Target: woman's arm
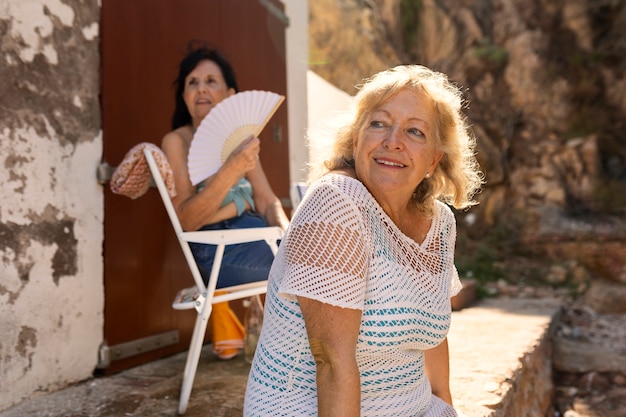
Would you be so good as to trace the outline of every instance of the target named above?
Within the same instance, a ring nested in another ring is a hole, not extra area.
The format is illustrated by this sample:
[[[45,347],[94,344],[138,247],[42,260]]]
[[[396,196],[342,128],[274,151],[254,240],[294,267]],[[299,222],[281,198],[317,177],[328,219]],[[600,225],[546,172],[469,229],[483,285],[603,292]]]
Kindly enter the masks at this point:
[[[337,307],[304,297],[297,297],[304,317],[311,350],[316,362],[316,377],[318,401],[318,417],[356,417],[360,415],[360,376],[356,360],[356,347],[361,318],[361,310]]]
[[[449,354],[447,337],[444,341],[434,348],[424,351],[425,357],[425,366],[426,374],[431,385],[432,393],[452,406],[452,398],[449,383]]]
[[[161,147],[166,155],[173,172],[177,195],[171,200],[184,230],[196,230],[205,224],[212,223],[236,216],[236,208],[234,204],[230,204],[220,207],[229,190],[249,171],[256,166],[260,145],[259,138],[249,137],[235,150],[218,171],[218,172],[206,180],[204,189],[197,193],[189,178],[187,160],[189,146],[183,135],[192,133],[181,131],[181,129],[168,133],[163,139]]]

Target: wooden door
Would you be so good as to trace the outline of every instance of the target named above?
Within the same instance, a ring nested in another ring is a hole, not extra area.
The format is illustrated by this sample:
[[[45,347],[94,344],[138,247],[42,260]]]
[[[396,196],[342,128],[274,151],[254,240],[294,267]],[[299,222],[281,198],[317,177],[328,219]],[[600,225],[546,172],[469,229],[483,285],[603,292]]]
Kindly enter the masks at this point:
[[[286,95],[285,22],[281,17],[282,3],[264,0],[103,0],[101,13],[102,104],[104,153],[103,162],[117,166],[131,147],[140,142],[151,142],[158,145],[165,133],[169,131],[174,99],[173,82],[177,74],[178,63],[185,54],[189,40],[207,41],[222,51],[231,62],[237,74],[240,90],[263,89]],[[104,231],[105,343],[110,348],[132,345],[143,353],[112,361],[105,372],[109,373],[187,349],[195,317],[194,311],[173,311],[170,306],[174,296],[179,289],[194,284],[156,190],[152,188],[146,195],[134,200],[111,193],[109,187],[104,187],[105,216]],[[279,197],[289,200],[289,186],[287,120],[287,106],[284,102],[260,136],[262,142],[261,159],[271,184]],[[133,345],[135,341],[144,339],[148,342]],[[173,333],[179,337],[178,342],[174,343]]]

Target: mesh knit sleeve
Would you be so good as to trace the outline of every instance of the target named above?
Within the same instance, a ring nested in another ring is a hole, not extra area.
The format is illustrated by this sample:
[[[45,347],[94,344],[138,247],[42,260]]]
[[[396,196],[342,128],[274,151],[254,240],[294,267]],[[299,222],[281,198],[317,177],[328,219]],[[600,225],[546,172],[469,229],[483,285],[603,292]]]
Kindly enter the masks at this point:
[[[291,223],[284,241],[284,274],[279,290],[282,296],[293,299],[297,296],[302,296],[340,307],[358,309],[363,309],[368,263],[368,254],[364,232],[362,215],[353,199],[344,191],[333,185],[323,183],[311,187],[298,209]]]
[[[462,287],[456,266],[454,264],[454,257],[457,233],[456,230],[456,221],[454,215],[450,209],[450,208],[440,203],[443,208],[445,226],[448,231],[447,238],[448,236],[448,247],[451,248],[450,252],[452,259],[450,273],[450,297],[457,295],[461,291]]]
[[[458,272],[455,266],[453,266],[452,270],[452,274],[450,286],[450,293],[451,297],[456,295],[460,292],[462,288],[462,284],[459,278]]]

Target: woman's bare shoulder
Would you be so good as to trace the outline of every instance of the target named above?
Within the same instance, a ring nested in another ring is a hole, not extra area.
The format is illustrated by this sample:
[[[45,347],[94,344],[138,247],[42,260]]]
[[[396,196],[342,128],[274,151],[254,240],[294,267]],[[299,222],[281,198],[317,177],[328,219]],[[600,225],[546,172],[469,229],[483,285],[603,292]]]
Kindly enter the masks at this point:
[[[191,127],[187,126],[183,126],[167,133],[163,138],[161,144],[161,148],[178,147],[183,147],[188,149],[192,140],[193,134]]]

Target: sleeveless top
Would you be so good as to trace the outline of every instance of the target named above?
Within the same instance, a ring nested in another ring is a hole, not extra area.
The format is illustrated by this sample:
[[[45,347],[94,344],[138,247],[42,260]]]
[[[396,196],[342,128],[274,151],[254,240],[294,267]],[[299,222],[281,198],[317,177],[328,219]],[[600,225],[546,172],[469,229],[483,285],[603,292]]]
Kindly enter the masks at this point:
[[[451,316],[450,298],[461,290],[461,285],[453,262],[456,231],[454,216],[446,204],[437,201],[431,227],[424,241],[420,245],[400,231],[360,181],[343,175],[328,174],[310,186],[302,202],[296,211],[270,271],[263,330],[249,376],[244,407],[244,416],[317,416],[316,367],[309,345],[304,321],[296,296],[303,296],[336,306],[361,310],[362,314],[356,352],[361,384],[361,416],[376,416],[421,417],[426,416],[456,416],[455,409],[431,394],[431,388],[425,374],[423,351],[441,343],[448,333]]]

